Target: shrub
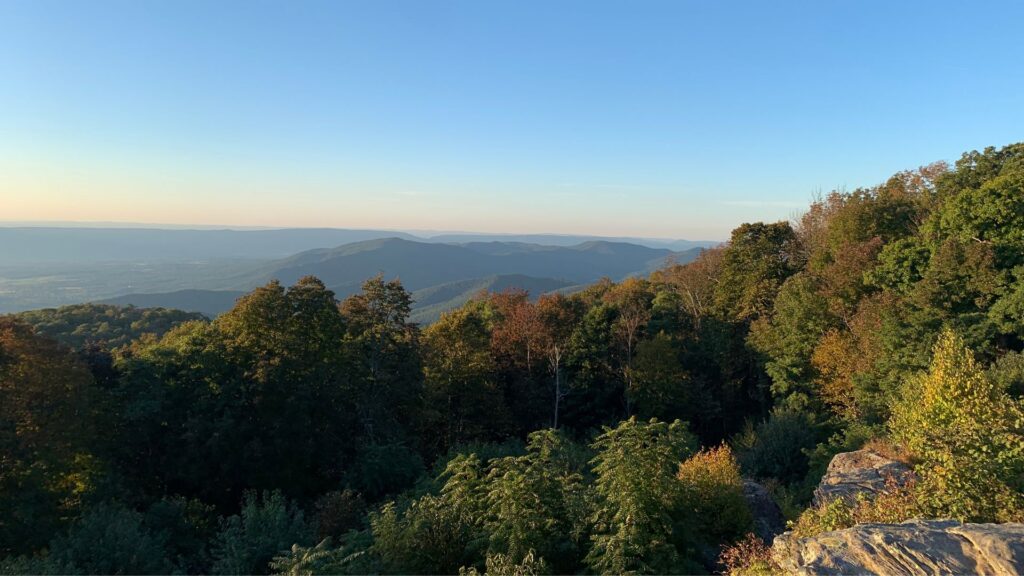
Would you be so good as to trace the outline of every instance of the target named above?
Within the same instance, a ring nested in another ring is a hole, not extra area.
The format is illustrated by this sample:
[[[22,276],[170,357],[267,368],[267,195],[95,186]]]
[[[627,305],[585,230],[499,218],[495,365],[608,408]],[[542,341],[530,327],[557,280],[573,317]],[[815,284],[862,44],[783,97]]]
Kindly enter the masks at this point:
[[[85,513],[79,521],[71,527],[66,535],[59,536],[51,542],[46,564],[59,567],[60,572],[74,574],[168,574],[176,568],[167,557],[166,536],[162,534],[155,534],[143,525],[143,515],[117,504],[100,504]]]
[[[367,531],[349,533],[340,546],[332,547],[330,539],[324,539],[315,546],[307,547],[294,544],[289,552],[276,556],[269,565],[276,575],[303,576],[317,574],[369,574],[380,573],[380,567],[376,557],[370,554],[371,536]]]
[[[680,459],[691,452],[694,439],[684,424],[678,421],[668,424],[653,419],[647,424],[631,418],[614,429],[606,428],[593,445],[598,454],[594,460],[596,503],[593,519],[594,526],[593,545],[585,561],[597,573],[666,573],[681,570],[687,559],[680,554],[680,535],[675,529],[680,513],[681,486],[674,476]]]
[[[268,574],[268,563],[276,555],[290,549],[293,544],[308,545],[312,543],[313,532],[305,520],[302,512],[293,505],[279,492],[265,493],[261,499],[255,492],[249,492],[245,496],[240,514],[228,518],[223,522],[222,529],[215,540],[213,572],[219,574]]]
[[[802,513],[797,521],[789,526],[798,537],[809,537],[825,532],[847,528],[855,525],[853,507],[844,500],[838,498],[818,506],[809,508]]]
[[[484,573],[488,576],[536,576],[549,573],[549,568],[543,558],[536,557],[533,551],[529,551],[520,562],[516,562],[512,556],[500,553],[486,555],[486,569]],[[459,571],[460,576],[481,576],[479,571],[474,567],[467,568],[463,567]]]
[[[789,484],[802,480],[808,472],[808,458],[806,451],[813,449],[817,443],[816,427],[807,414],[790,410],[776,409],[767,420],[741,434],[734,440],[738,461],[746,474],[756,478],[774,478],[782,482]]]
[[[677,477],[682,486],[682,505],[693,514],[694,521],[700,525],[700,533],[713,542],[737,540],[751,529],[752,516],[743,492],[743,484],[738,465],[731,449],[726,445],[707,450],[703,450],[680,464]]]
[[[326,538],[337,539],[350,530],[362,528],[367,511],[367,504],[360,494],[350,489],[328,493],[319,498],[316,503],[318,537],[322,540]]]
[[[745,538],[733,545],[724,547],[719,558],[719,562],[722,566],[722,572],[729,576],[773,576],[782,572],[781,567],[773,560],[770,549],[759,537],[749,532]]]
[[[180,497],[166,497],[151,506],[145,513],[143,521],[145,526],[154,533],[163,535],[167,543],[167,553],[174,563],[188,573],[204,573],[210,571],[209,543],[218,531],[218,518],[213,507],[196,500],[191,500]]]
[[[852,511],[855,523],[882,523],[891,524],[900,523],[911,518],[923,516],[923,511],[918,503],[919,494],[915,481],[902,486],[897,485],[891,477],[887,481],[887,490],[871,498],[859,497]]]
[[[973,522],[1007,521],[1024,516],[1024,499],[1020,492],[1024,468],[1024,439],[1019,425],[1024,419],[1024,409],[1001,388],[985,376],[961,338],[947,329],[935,344],[933,360],[928,372],[906,382],[893,406],[889,426],[894,439],[908,449],[919,462],[915,469],[920,480],[916,492],[918,505],[930,516],[945,516]]]
[[[924,511],[919,504],[921,493],[917,485],[912,481],[905,485],[898,485],[893,478],[888,478],[886,490],[871,497],[860,493],[853,504],[839,498],[806,510],[791,527],[795,534],[802,537],[814,536],[824,532],[843,529],[862,523],[873,523],[896,524],[912,518],[924,516]]]
[[[424,471],[423,462],[413,450],[400,444],[370,444],[359,452],[351,474],[351,485],[372,501],[376,501],[383,496],[397,493],[413,486]]]

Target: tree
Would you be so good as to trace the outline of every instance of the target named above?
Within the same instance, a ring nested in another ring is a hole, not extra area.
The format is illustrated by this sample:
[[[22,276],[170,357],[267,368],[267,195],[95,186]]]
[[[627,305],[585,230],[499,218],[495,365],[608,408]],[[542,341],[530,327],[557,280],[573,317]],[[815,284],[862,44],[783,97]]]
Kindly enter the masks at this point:
[[[632,388],[631,375],[635,347],[643,335],[646,327],[651,317],[651,304],[653,296],[648,282],[633,278],[628,278],[611,289],[605,297],[616,305],[618,312],[618,316],[616,324],[616,334],[625,352],[625,358],[622,364],[622,370],[627,389]],[[631,407],[627,396],[626,414],[631,414]]]
[[[136,479],[137,484],[155,493],[177,493],[216,504],[223,510],[234,510],[244,491],[282,489],[293,497],[314,497],[337,485],[354,450],[351,438],[358,428],[354,413],[353,363],[345,354],[346,326],[333,295],[316,279],[303,279],[288,290],[274,282],[240,299],[236,306],[211,324],[191,323],[178,327],[158,342],[140,345],[117,364],[123,374],[114,395],[122,440],[117,449],[119,465]]]
[[[584,505],[583,478],[573,467],[569,452],[571,448],[563,436],[552,429],[531,433],[527,455],[495,459],[489,466],[485,483],[487,513],[483,528],[489,535],[488,555],[501,554],[514,563],[524,562],[535,554],[559,572],[568,572],[577,568],[579,546],[586,514]]]
[[[440,454],[457,444],[475,441],[500,439],[510,428],[504,398],[496,382],[496,366],[490,352],[491,335],[481,314],[476,310],[465,307],[442,315],[441,319],[426,329],[422,338],[424,381],[424,420],[421,438],[429,447],[432,454]]]
[[[680,484],[675,476],[680,461],[692,452],[694,440],[683,423],[676,421],[670,424],[653,420],[647,423],[638,422],[634,416],[613,429],[607,427],[592,445],[598,455],[593,459],[597,508],[592,520],[594,525],[593,545],[585,560],[592,570],[602,573],[630,574],[639,573],[672,573],[685,568],[680,549],[680,531],[676,528],[681,496]]]
[[[627,395],[639,416],[663,418],[688,416],[695,412],[701,399],[697,393],[695,383],[683,367],[677,347],[670,336],[664,332],[659,332],[652,337],[639,343],[627,391]]]
[[[1024,409],[992,381],[987,378],[959,336],[949,330],[944,330],[935,346],[933,361],[927,373],[909,380],[893,406],[889,426],[894,438],[921,460],[916,468],[919,478],[917,493],[923,509],[937,516],[948,516],[971,522],[1006,521],[1024,516],[1024,499],[1021,494],[1024,463]]]
[[[715,307],[730,318],[740,321],[752,321],[767,313],[782,283],[800,268],[801,264],[797,259],[799,253],[796,235],[788,223],[780,222],[772,224],[758,223],[742,225],[732,232],[731,239],[723,254],[721,273],[715,286]]]
[[[674,265],[652,275],[652,280],[663,282],[681,296],[684,309],[693,320],[696,329],[700,329],[702,320],[713,312],[716,289],[722,270],[726,248],[711,248],[702,251],[694,261],[684,265]]]
[[[82,348],[89,344],[98,345],[108,349],[118,348],[147,335],[159,337],[182,323],[204,319],[201,314],[162,308],[140,308],[87,303],[19,313],[15,316],[33,326],[37,333],[54,339],[72,348]]]
[[[724,444],[716,448],[702,450],[679,465],[677,477],[682,486],[682,505],[689,514],[689,521],[694,532],[712,546],[724,542],[735,542],[751,530],[753,519],[744,494],[743,483],[737,461],[728,445]]]
[[[541,348],[545,354],[553,381],[553,390],[554,394],[552,428],[558,429],[561,402],[570,391],[563,378],[563,363],[568,352],[568,345],[580,312],[569,299],[559,294],[541,296],[537,306],[537,314],[542,330],[540,336]]]
[[[812,385],[816,376],[811,359],[816,346],[825,333],[837,324],[836,318],[830,313],[826,299],[818,293],[816,279],[804,272],[789,278],[783,285],[773,304],[771,315],[759,319],[751,327],[748,339],[753,348],[765,355],[765,370],[772,380],[771,390],[777,404],[800,410],[821,411],[820,401]]]
[[[65,535],[59,536],[50,544],[47,562],[57,568],[57,573],[74,574],[160,574],[171,573],[177,568],[168,557],[167,546],[168,534],[153,532],[144,527],[142,514],[115,504],[101,504],[89,510]]]
[[[261,496],[252,491],[246,494],[240,513],[226,519],[214,545],[214,560],[212,572],[219,574],[268,574],[270,569],[269,563],[277,555],[291,548],[294,544],[311,545],[315,531],[304,519],[303,512],[291,503],[279,492],[265,493]]]
[[[365,282],[360,293],[349,297],[342,303],[341,312],[347,324],[345,347],[349,357],[355,360],[354,379],[357,415],[367,438],[376,441],[389,441],[402,439],[406,432],[403,423],[411,421],[422,391],[422,368],[420,364],[418,329],[408,321],[413,299],[397,279],[385,282],[380,275]]]
[[[100,440],[95,427],[99,402],[91,375],[70,351],[50,339],[37,336],[26,323],[0,316],[0,554],[29,552],[45,544],[61,525],[63,519],[76,514],[83,499],[94,489],[95,453]]]
[[[599,301],[586,310],[574,328],[568,342],[565,361],[565,381],[569,383],[559,420],[563,424],[579,429],[594,428],[621,417],[625,410],[623,395],[624,390],[621,349],[617,335],[618,312],[615,306]]]

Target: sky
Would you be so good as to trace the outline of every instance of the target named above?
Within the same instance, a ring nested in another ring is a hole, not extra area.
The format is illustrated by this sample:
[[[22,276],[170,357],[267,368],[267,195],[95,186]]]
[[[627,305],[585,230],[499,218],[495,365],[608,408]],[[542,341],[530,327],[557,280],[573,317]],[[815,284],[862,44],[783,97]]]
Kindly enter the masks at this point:
[[[895,172],[940,160],[955,161],[964,151],[1024,141],[1024,2],[801,1],[459,1],[103,1],[0,0],[0,221],[134,222],[244,226],[310,226],[722,239],[740,222],[791,218],[821,192],[879,184]]]

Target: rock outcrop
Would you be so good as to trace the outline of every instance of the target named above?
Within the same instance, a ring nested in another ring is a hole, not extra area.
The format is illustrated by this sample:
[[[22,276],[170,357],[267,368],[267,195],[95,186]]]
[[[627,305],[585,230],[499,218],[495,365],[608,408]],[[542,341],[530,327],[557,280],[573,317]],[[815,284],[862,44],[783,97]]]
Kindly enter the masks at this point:
[[[749,480],[743,480],[743,493],[753,517],[753,533],[766,542],[770,542],[785,530],[785,521],[782,513],[778,505],[772,497],[766,487],[759,483]]]
[[[810,538],[800,538],[789,532],[775,539],[772,549],[773,558],[787,573],[804,575],[863,574],[895,575],[954,574],[1006,575],[1024,573],[1024,524],[964,524],[949,520],[912,520],[899,524],[862,524],[846,529],[823,533]]]
[[[836,498],[843,498],[852,504],[859,493],[872,495],[885,490],[888,477],[900,484],[904,483],[913,475],[909,466],[901,462],[889,459],[869,450],[860,450],[851,452],[837,454],[831,461],[825,474],[814,493],[814,504],[818,505]]]

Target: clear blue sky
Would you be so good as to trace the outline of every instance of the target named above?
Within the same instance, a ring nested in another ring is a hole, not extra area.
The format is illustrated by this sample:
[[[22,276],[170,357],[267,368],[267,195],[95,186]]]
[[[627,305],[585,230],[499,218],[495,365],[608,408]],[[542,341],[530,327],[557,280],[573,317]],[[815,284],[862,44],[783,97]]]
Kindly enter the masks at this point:
[[[803,2],[673,1],[669,2],[521,1],[302,2],[0,0],[0,220],[64,220],[582,233],[721,239],[741,221],[785,218],[806,204],[816,191],[875,184],[899,170],[942,159],[953,160],[966,150],[1024,140],[1024,2],[928,2],[819,0]]]

